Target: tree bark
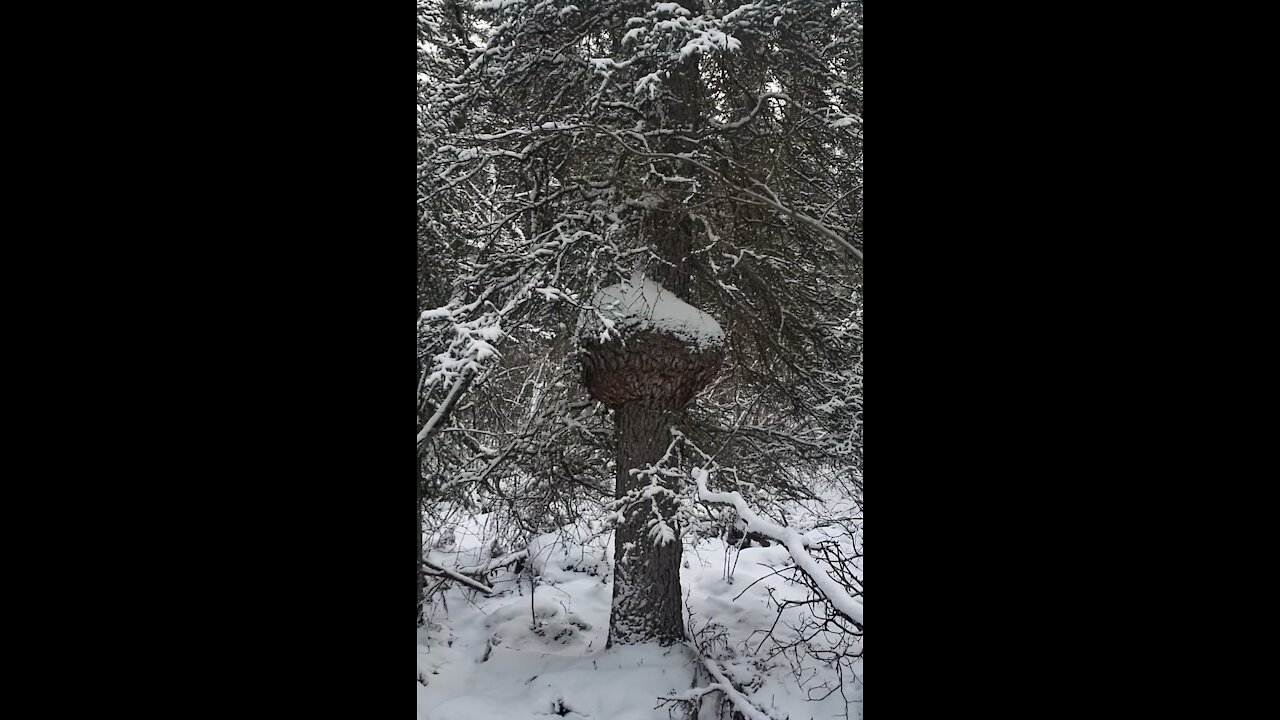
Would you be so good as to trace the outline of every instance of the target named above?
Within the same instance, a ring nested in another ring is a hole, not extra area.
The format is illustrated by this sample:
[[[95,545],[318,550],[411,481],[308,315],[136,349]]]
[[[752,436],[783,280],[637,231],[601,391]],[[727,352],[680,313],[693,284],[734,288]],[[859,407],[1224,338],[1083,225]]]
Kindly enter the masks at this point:
[[[623,509],[624,521],[618,525],[615,536],[615,561],[612,612],[608,645],[653,642],[666,646],[682,642],[684,635],[680,588],[682,546],[675,514],[676,504],[671,496],[660,494]],[[617,438],[617,470],[616,493],[619,499],[631,491],[650,484],[652,478],[633,475],[630,470],[644,468],[660,460],[672,440],[668,428],[677,423],[677,414],[653,409],[633,400],[616,408]],[[659,517],[677,534],[674,540],[660,544],[649,534],[649,523]],[[675,490],[672,479],[659,477],[661,485]]]
[[[422,512],[422,484],[421,469],[419,468],[417,481],[418,491],[417,501],[418,529],[417,587],[417,618],[419,622],[423,619],[424,593],[423,563],[424,555]]]
[[[682,549],[674,495],[660,493],[626,508],[615,535],[614,592],[608,645],[655,642],[665,646],[684,642],[680,576]],[[678,391],[679,383],[662,374],[649,377],[671,387],[652,388],[647,400],[629,400],[615,407],[617,439],[617,499],[652,482],[652,476],[638,477],[629,472],[658,462],[671,442],[670,427],[681,423],[679,409],[690,399]],[[663,206],[648,213],[643,233],[646,241],[665,262],[652,263],[645,272],[678,297],[685,295],[691,282],[686,264],[697,231],[683,202],[661,181],[653,186],[667,196]],[[705,99],[695,55],[664,80],[664,97],[648,118],[650,127],[672,129],[693,136],[705,121]],[[696,145],[664,135],[658,146],[664,152],[686,152],[696,149]],[[652,369],[667,352],[648,346],[631,352],[661,354],[633,364],[632,370]],[[666,522],[676,537],[664,543],[650,535],[650,522]],[[702,0],[678,0],[693,15],[701,13]],[[658,484],[678,494],[677,480],[658,476]],[[666,174],[688,173],[688,168],[658,164]],[[704,386],[709,378],[695,380],[693,392]],[[708,368],[689,367],[690,374]]]

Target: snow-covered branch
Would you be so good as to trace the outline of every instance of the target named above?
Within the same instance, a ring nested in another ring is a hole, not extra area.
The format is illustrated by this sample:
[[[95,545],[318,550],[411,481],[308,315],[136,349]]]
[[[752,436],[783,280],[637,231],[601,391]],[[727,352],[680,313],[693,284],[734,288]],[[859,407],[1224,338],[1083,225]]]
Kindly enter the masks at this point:
[[[665,696],[664,700],[691,702],[699,700],[704,696],[713,692],[721,692],[746,720],[776,720],[772,716],[759,709],[743,693],[738,690],[717,663],[705,655],[693,643],[685,643],[695,654],[703,666],[716,682],[694,688],[677,694]]]
[[[473,575],[484,576],[495,570],[503,568],[517,562],[522,559],[528,557],[529,553],[528,548],[507,554],[501,557],[492,559],[488,562],[481,565],[462,567],[458,567],[458,572]]]
[[[421,562],[423,566],[438,575],[442,575],[488,595],[494,593],[492,588],[457,572],[431,562],[425,560]]]
[[[784,205],[776,199],[768,188],[759,182],[754,183],[770,193],[766,195],[734,182],[715,169],[691,157],[686,153],[645,152],[637,150],[624,141],[617,133],[603,126],[595,126],[595,129],[602,131],[612,138],[628,152],[639,157],[654,159],[664,159],[687,162],[715,177],[736,190],[806,225],[849,252],[859,263],[863,262],[863,253],[824,223],[804,213]]]
[[[456,378],[448,396],[439,406],[434,413],[417,433],[416,441],[420,452],[424,445],[429,440],[443,427],[442,422],[446,420],[456,406],[475,376],[474,372],[465,369],[462,374]]]
[[[691,474],[697,484],[699,499],[707,502],[731,505],[746,524],[746,531],[758,533],[778,541],[784,545],[799,569],[809,577],[835,609],[849,618],[860,627],[863,623],[863,604],[854,598],[817,563],[807,551],[804,537],[791,528],[780,525],[760,516],[753,511],[738,492],[713,492],[707,486],[707,471],[699,467],[694,467]]]

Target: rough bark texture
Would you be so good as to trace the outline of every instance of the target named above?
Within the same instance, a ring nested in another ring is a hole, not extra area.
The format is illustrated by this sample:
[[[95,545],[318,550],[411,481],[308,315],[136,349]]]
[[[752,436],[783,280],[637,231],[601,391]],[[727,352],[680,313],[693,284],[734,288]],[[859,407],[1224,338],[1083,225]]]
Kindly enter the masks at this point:
[[[683,641],[683,625],[680,597],[680,565],[682,550],[673,497],[659,495],[624,510],[625,521],[618,526],[615,537],[615,562],[612,612],[608,645],[654,642],[670,645]],[[633,468],[643,468],[661,458],[672,439],[667,429],[678,422],[676,414],[650,408],[639,402],[628,402],[617,408],[617,493],[621,496],[650,482],[648,477],[638,477],[629,471]],[[660,518],[676,532],[676,540],[657,545],[648,532],[648,522]]]
[[[418,515],[418,555],[416,564],[417,570],[417,620],[421,622],[423,614],[424,599],[423,595],[424,591],[423,568],[422,563],[424,556],[422,504],[422,485],[421,470],[419,470],[417,507]]]
[[[583,367],[583,382],[593,397],[614,408],[630,402],[642,402],[658,409],[678,410],[688,404],[696,393],[708,384],[719,370],[722,354],[718,349],[698,350],[674,338],[654,333],[637,333],[627,337],[625,343],[615,340],[605,343],[590,341],[584,342]]]

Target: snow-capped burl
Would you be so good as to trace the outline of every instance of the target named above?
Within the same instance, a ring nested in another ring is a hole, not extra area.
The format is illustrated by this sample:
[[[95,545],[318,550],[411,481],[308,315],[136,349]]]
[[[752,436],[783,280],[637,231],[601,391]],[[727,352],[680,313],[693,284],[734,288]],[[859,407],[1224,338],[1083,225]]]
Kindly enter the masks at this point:
[[[603,341],[614,331],[624,334],[634,331],[649,331],[662,333],[690,343],[701,349],[723,344],[724,333],[717,321],[710,315],[686,303],[654,281],[637,273],[628,281],[601,289],[593,298],[591,305],[598,310],[589,314],[588,330],[600,334]]]

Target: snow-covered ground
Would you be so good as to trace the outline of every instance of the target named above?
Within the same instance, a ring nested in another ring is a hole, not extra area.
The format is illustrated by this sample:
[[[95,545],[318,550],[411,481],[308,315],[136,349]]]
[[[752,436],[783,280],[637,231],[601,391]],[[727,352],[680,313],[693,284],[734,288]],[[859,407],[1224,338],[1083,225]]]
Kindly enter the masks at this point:
[[[511,567],[495,572],[488,580],[497,589],[493,596],[451,586],[430,605],[427,627],[418,629],[418,673],[427,685],[417,684],[419,720],[517,720],[553,717],[600,720],[666,720],[684,717],[682,708],[659,700],[709,683],[704,673],[694,682],[698,659],[685,647],[623,646],[606,649],[611,595],[612,537],[604,532],[583,540],[563,531],[540,536],[530,544],[529,561],[518,573]],[[861,660],[855,661],[856,678],[837,679],[833,666],[811,658],[769,655],[771,644],[760,632],[773,626],[778,613],[769,596],[803,599],[806,590],[774,572],[790,562],[786,548],[777,545],[736,550],[717,538],[686,545],[682,583],[689,612],[688,623],[736,683],[759,677],[763,682],[747,690],[752,703],[776,719],[862,718]],[[480,529],[491,519],[482,514],[444,532],[453,538],[441,540],[441,532],[427,537],[431,561],[447,567],[477,566],[490,561],[492,552]],[[775,637],[788,638],[802,609],[791,609],[774,628]]]

